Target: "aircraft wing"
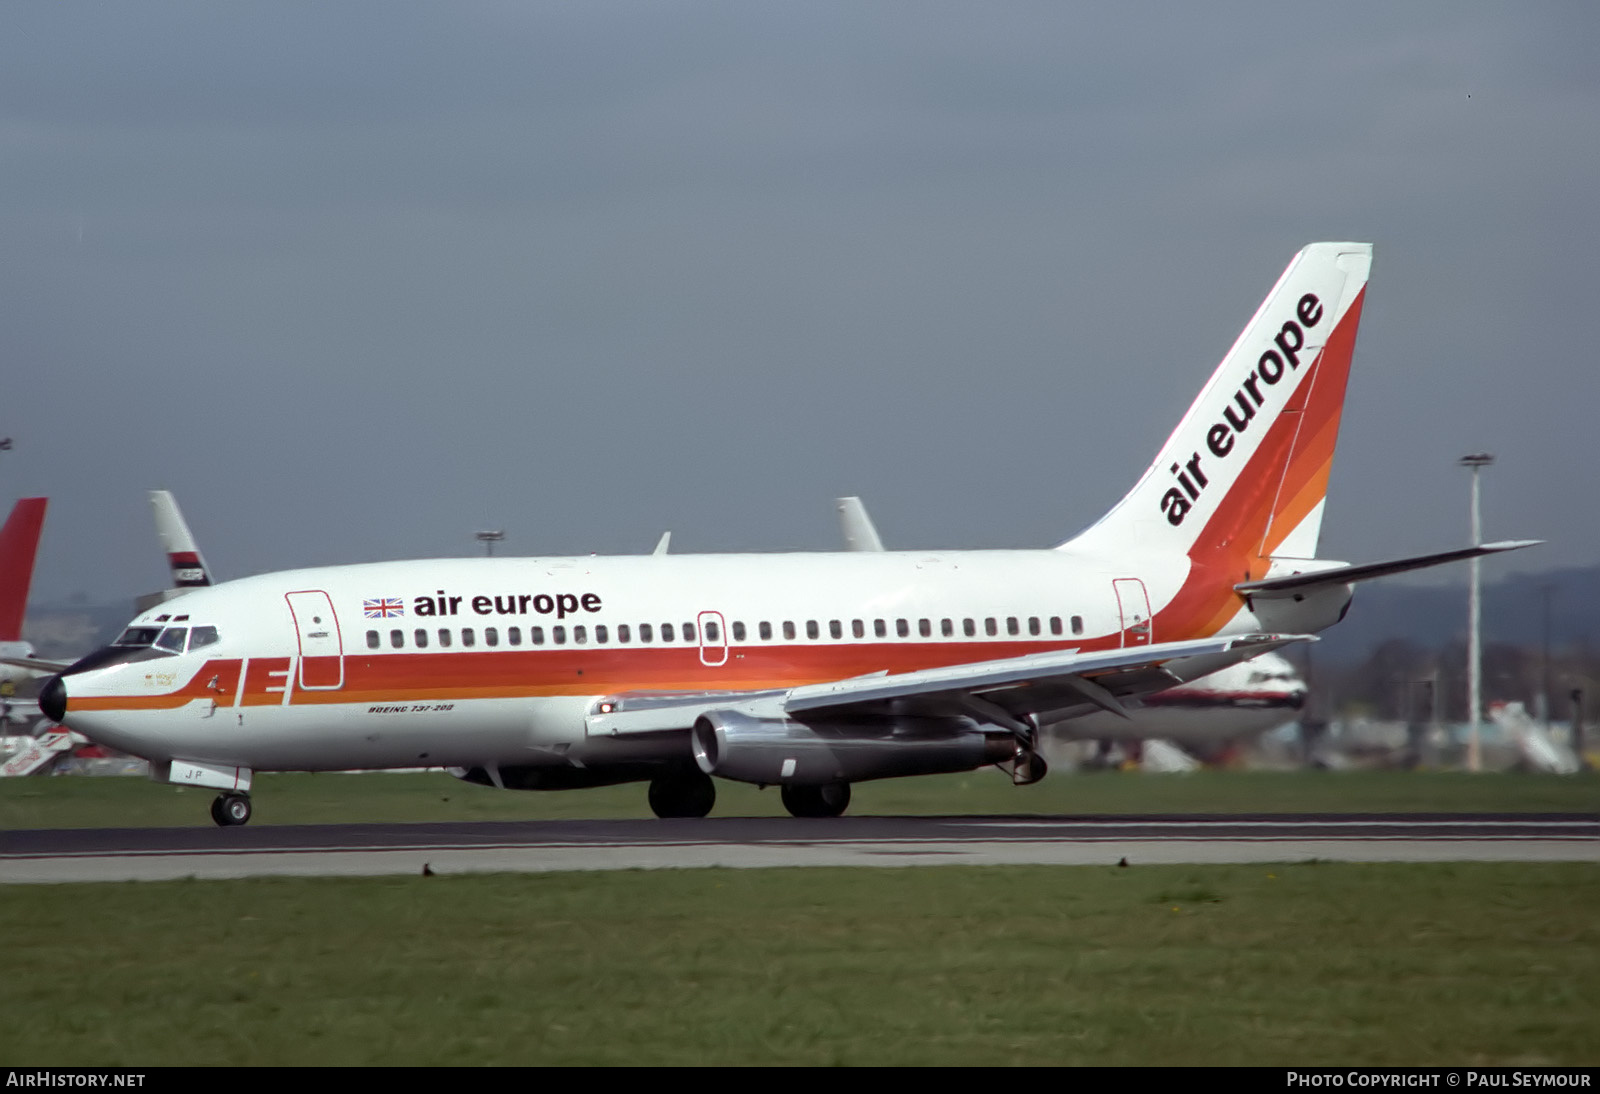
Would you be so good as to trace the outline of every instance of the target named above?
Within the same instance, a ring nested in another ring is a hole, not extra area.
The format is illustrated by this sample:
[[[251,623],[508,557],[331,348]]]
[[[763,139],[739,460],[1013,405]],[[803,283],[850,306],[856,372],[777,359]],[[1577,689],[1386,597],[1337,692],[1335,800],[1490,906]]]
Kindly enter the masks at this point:
[[[591,737],[686,729],[706,711],[734,709],[759,717],[842,717],[853,714],[911,710],[933,716],[969,716],[1019,731],[1028,716],[1050,713],[1059,718],[1072,710],[1104,709],[1126,716],[1120,699],[1164,689],[1203,671],[1172,672],[1171,665],[1192,660],[1206,672],[1288,644],[1315,640],[1310,635],[1244,635],[1087,652],[1064,650],[894,674],[881,673],[783,690],[740,692],[621,694],[602,698],[592,706],[587,720]]]
[[[18,657],[0,657],[0,664],[23,668],[35,672],[55,674],[61,672],[70,666],[70,662]]]
[[[1347,584],[1541,544],[1540,540],[1504,541],[1384,562],[1361,564],[1321,564],[1319,568],[1309,568],[1304,572],[1240,583],[1234,586],[1236,591],[1248,595],[1266,595],[1295,593],[1322,586]]]

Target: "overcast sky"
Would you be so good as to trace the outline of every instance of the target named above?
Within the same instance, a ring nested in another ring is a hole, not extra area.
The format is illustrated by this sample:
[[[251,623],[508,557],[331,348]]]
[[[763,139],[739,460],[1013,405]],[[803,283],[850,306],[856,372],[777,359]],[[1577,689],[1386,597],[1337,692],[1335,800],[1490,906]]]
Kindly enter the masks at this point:
[[[1364,561],[1467,541],[1467,451],[1498,454],[1484,481],[1485,536],[1549,539],[1499,571],[1599,563],[1595,296],[1600,276],[1600,8],[1584,4],[1255,4],[583,3],[13,3],[0,7],[0,419],[0,499],[46,493],[52,500],[33,599],[128,597],[166,584],[144,492],[172,488],[221,577],[306,565],[475,552],[474,529],[505,528],[507,553],[640,553],[668,528],[679,551],[831,549],[840,542],[830,499],[861,493],[891,547],[1053,545],[1092,522],[1130,487],[1293,253],[1314,239],[1371,240],[1377,249],[1324,522],[1323,554]]]

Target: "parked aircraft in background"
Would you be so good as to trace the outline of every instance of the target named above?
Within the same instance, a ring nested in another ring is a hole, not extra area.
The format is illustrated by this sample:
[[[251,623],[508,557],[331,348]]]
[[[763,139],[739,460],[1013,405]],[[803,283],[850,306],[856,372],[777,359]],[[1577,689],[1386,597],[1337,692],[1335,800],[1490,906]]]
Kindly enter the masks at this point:
[[[156,778],[221,789],[211,811],[220,825],[247,821],[253,771],[448,765],[472,782],[517,789],[563,789],[648,780],[652,809],[662,817],[704,816],[715,803],[713,776],[779,787],[796,816],[835,816],[846,808],[852,781],[1001,766],[1021,785],[1041,778],[1040,733],[1096,710],[1127,713],[1122,699],[1152,694],[1307,637],[1341,618],[1356,581],[1527,545],[1507,542],[1356,567],[1313,557],[1370,261],[1369,245],[1319,243],[1297,254],[1132,491],[1095,526],[1053,549],[427,560],[330,567],[264,575],[195,590],[140,614],[117,641],[66,670],[41,692],[44,712],[100,743],[150,759]]]
[[[141,612],[195,589],[213,585],[213,579],[172,493],[166,490],[150,490],[149,496],[158,536],[168,560],[173,583],[168,589],[140,598],[136,607]]]
[[[4,525],[0,527],[0,690],[8,697],[18,684],[45,674],[59,672],[61,665],[36,659],[33,645],[22,638],[27,603],[36,560],[38,544],[48,503],[47,497],[23,498],[16,502]]]

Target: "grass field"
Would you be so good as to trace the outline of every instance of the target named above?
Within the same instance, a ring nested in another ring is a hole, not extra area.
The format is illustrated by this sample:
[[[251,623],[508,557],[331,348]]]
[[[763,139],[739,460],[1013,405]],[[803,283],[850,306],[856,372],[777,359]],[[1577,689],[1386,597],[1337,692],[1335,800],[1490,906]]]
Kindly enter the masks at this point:
[[[1311,865],[1290,866],[719,870],[341,880],[307,879],[8,887],[0,904],[8,967],[0,982],[0,1064],[152,1065],[167,1064],[1512,1064],[1600,1062],[1600,868],[1583,864]]]
[[[854,815],[1361,812],[1600,812],[1600,778],[1593,773],[1566,777],[1506,773],[1475,775],[1452,772],[1199,772],[1188,775],[1144,775],[1135,773],[1055,774],[1033,786],[1018,788],[994,770],[965,774],[856,784],[850,812]],[[442,773],[419,774],[283,774],[258,776],[254,785],[255,824],[649,817],[643,784],[565,792],[499,791],[460,782]],[[215,792],[153,783],[141,778],[72,778],[0,779],[0,829],[211,825],[207,807]],[[719,780],[716,816],[786,816],[777,792]]]

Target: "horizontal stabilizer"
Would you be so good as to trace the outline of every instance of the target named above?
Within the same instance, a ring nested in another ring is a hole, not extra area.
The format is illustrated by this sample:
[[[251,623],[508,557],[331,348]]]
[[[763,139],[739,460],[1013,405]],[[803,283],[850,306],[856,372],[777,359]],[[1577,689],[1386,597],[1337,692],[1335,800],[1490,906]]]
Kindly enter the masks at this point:
[[[1245,595],[1302,592],[1310,589],[1332,585],[1343,585],[1542,544],[1540,540],[1504,541],[1401,559],[1367,564],[1345,565],[1240,583],[1233,587]]]

